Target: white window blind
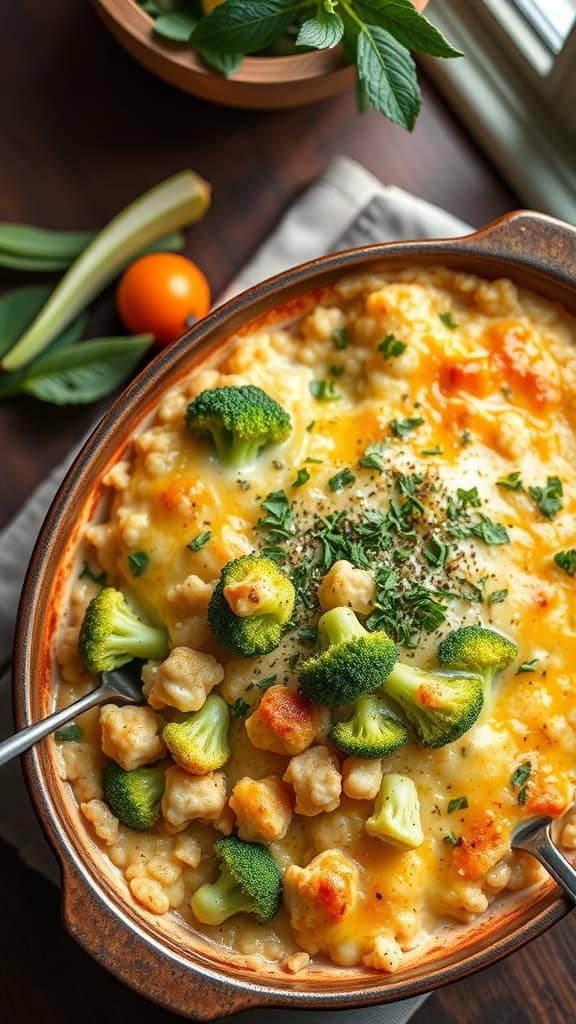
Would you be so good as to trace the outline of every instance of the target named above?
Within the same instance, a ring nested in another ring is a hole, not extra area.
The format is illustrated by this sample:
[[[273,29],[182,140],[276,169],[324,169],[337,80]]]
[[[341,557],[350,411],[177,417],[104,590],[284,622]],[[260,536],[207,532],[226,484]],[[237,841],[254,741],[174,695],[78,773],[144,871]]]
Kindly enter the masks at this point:
[[[464,59],[445,61],[422,60],[427,70],[516,191],[523,203],[576,222],[576,0],[432,0],[427,12],[431,18],[466,55]]]

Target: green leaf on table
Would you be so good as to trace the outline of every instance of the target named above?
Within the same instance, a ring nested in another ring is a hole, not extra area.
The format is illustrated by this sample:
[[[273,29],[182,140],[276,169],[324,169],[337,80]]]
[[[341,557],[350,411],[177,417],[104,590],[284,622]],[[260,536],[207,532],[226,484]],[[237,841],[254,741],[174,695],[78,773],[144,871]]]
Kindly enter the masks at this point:
[[[454,48],[438,29],[422,14],[415,9],[412,0],[363,0],[359,6],[365,20],[372,22],[387,30],[403,46],[409,50],[424,52],[433,56],[445,58],[454,58],[465,56],[462,52]]]
[[[227,77],[231,76],[239,67],[243,59],[243,53],[225,53],[204,49],[199,51],[202,58],[208,66]]]
[[[226,0],[208,16],[201,18],[193,32],[189,42],[201,51],[205,49],[227,53],[232,49],[244,53],[252,53],[267,47],[286,31],[303,5],[301,0]]]
[[[154,32],[161,37],[174,42],[180,42],[184,43],[188,42],[192,33],[199,21],[198,17],[187,12],[176,12],[159,15],[154,22]]]
[[[7,351],[18,339],[23,332],[29,325],[45,303],[52,290],[52,285],[33,285],[17,288],[5,293],[0,298],[0,355]],[[72,344],[80,338],[85,328],[87,321],[87,314],[82,313],[76,318],[68,326],[53,342],[51,348]],[[0,385],[8,377],[13,375],[0,375]]]
[[[86,404],[100,399],[122,384],[135,368],[153,341],[153,335],[96,339],[64,347],[52,348],[19,374],[0,376],[0,398],[26,394],[56,405]],[[5,380],[9,377],[18,377],[15,381]]]
[[[393,38],[386,30],[374,25],[364,24],[357,41],[357,55],[358,73],[369,101],[373,107],[386,116],[393,122],[412,132],[421,106],[421,96],[416,74],[415,65],[408,51]]]
[[[304,46],[316,49],[330,49],[339,44],[344,34],[344,24],[341,15],[336,11],[330,13],[319,3],[315,16],[302,24],[296,41],[296,46]]]

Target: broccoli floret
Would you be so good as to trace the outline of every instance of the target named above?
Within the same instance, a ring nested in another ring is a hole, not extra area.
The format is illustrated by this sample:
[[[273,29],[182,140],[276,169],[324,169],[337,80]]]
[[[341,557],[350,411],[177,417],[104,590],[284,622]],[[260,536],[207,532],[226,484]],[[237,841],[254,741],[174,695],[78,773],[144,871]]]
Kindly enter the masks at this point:
[[[203,924],[218,925],[235,914],[242,912],[255,914],[262,923],[270,920],[278,910],[282,888],[282,874],[272,855],[266,847],[256,843],[243,841],[234,836],[219,839],[214,845],[214,849],[222,864],[222,870],[216,882],[202,885],[191,898],[191,907],[197,919]]]
[[[194,775],[203,775],[221,768],[229,759],[231,752],[228,741],[229,715],[228,706],[220,696],[210,694],[200,710],[181,723],[175,722],[166,725],[162,734],[164,742],[177,764]]]
[[[125,825],[135,830],[140,831],[151,829],[160,818],[160,806],[165,784],[165,771],[163,767],[156,766],[142,767],[127,772],[114,761],[110,761],[104,771],[104,800],[115,816]]]
[[[148,659],[162,659],[168,654],[168,636],[165,629],[144,623],[128,605],[123,594],[113,587],[105,587],[93,599],[88,606],[81,626],[79,643],[80,655],[86,667],[93,673],[109,672],[122,666],[135,658]]]
[[[382,686],[383,691],[398,704],[411,724],[417,737],[423,745],[433,748],[441,747],[458,739],[474,724],[483,706],[483,682],[480,676],[471,673],[427,671],[398,662]]]
[[[398,656],[398,646],[382,631],[370,633],[365,630],[350,607],[338,607],[323,613],[318,624],[318,637],[321,650],[302,664],[299,677],[302,691],[312,701],[329,706],[353,703],[362,695],[377,690],[392,670]]]
[[[453,631],[439,644],[438,659],[442,666],[472,672],[481,676],[484,684],[484,701],[488,699],[492,683],[496,674],[508,666],[518,656],[518,647],[513,641],[494,630],[474,625],[459,628]]]
[[[336,723],[331,729],[330,738],[337,747],[349,756],[364,758],[376,758],[387,757],[408,741],[408,729],[392,709],[380,698],[375,695],[364,695],[357,700],[352,717],[348,720]]]
[[[374,809],[373,815],[367,819],[365,827],[368,834],[394,846],[404,849],[416,849],[423,843],[424,837],[420,817],[420,806],[417,790],[414,782],[411,778],[398,774],[391,773],[384,775]]]
[[[293,584],[272,559],[256,555],[246,555],[231,561],[224,567],[208,607],[208,622],[215,636],[226,649],[245,658],[270,653],[280,642],[284,626],[289,622],[294,607],[295,593]]]
[[[251,465],[265,446],[282,442],[288,437],[292,429],[290,416],[276,401],[259,388],[251,384],[238,387],[232,386],[203,391],[187,407],[185,420],[188,427],[195,432],[211,436],[220,463],[235,468]]]

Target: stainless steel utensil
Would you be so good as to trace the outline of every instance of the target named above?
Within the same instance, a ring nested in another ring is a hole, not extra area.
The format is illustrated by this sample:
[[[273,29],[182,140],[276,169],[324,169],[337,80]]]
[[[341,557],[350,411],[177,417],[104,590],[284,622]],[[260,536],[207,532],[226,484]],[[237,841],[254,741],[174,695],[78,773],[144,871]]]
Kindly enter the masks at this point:
[[[112,672],[102,674],[99,686],[68,706],[50,715],[44,719],[23,729],[0,743],[0,766],[23,752],[56,730],[82,713],[95,706],[109,702],[116,703],[139,704],[143,702],[141,689],[133,662],[123,667]]]
[[[576,870],[553,841],[551,833],[552,819],[547,817],[528,820],[516,828],[513,834],[511,845],[513,849],[520,849],[530,853],[544,866],[572,901],[576,905]]]

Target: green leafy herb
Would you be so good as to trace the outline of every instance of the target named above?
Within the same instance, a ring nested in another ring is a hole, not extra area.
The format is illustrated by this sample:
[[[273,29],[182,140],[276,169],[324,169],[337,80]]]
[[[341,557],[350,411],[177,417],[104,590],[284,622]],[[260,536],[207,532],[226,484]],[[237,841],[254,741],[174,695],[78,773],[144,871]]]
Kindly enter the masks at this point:
[[[305,642],[315,642],[317,639],[317,628],[308,626],[304,626],[297,629],[297,636],[300,641]]]
[[[261,692],[265,692],[269,688],[276,683],[277,675],[273,675],[264,679],[256,681],[255,685]]]
[[[504,478],[496,481],[498,487],[513,491],[521,490],[523,487],[521,479],[521,475],[519,471],[514,471]]]
[[[150,564],[150,559],[148,554],[143,551],[130,553],[127,558],[131,572],[133,577],[137,578],[145,574]]]
[[[489,595],[489,601],[492,605],[501,603],[507,598],[508,594],[508,589],[504,588],[493,592]]]
[[[314,420],[309,423],[308,424],[305,429],[309,434],[313,431],[315,424],[316,420]]]
[[[452,313],[449,311],[439,313],[439,317],[442,322],[448,329],[453,330],[457,329],[459,325],[458,323],[454,321]]]
[[[341,16],[333,5],[331,10],[326,9],[322,4],[318,3],[314,17],[302,23],[296,42],[296,46],[303,46],[315,49],[329,49],[339,44],[344,34],[344,24]]]
[[[242,62],[243,54],[231,52],[227,53],[223,53],[219,51],[213,51],[205,48],[199,51],[205,63],[214,70],[222,74],[226,77],[230,77],[238,69]]]
[[[509,534],[503,524],[495,523],[485,515],[481,515],[479,522],[470,527],[471,535],[475,536],[482,540],[489,545],[509,544],[510,540]]]
[[[212,537],[211,531],[205,531],[196,536],[191,541],[187,543],[186,547],[193,552],[200,550],[208,544]]]
[[[576,549],[571,549],[559,552],[554,557],[554,561],[556,565],[566,572],[570,576],[576,576]]]
[[[334,345],[337,350],[343,350],[347,348],[349,344],[349,338],[348,331],[346,327],[335,328],[332,334]]]
[[[448,804],[447,813],[450,814],[456,810],[467,809],[469,805],[467,797],[465,796],[456,797],[451,799]]]
[[[460,439],[460,446],[465,447],[470,444],[473,438],[472,434],[468,429],[462,432]]]
[[[462,844],[461,838],[456,836],[454,832],[451,832],[444,835],[443,840],[446,844],[452,847],[456,847]]]
[[[323,464],[324,460],[322,459],[311,457],[306,457],[304,461],[305,463],[310,464]]]
[[[335,365],[331,365],[329,368],[329,373],[334,377],[338,378],[342,376],[344,372],[344,367]]]
[[[173,42],[188,42],[192,32],[200,18],[185,10],[162,14],[157,17],[154,24],[154,29],[155,33]]]
[[[334,381],[330,380],[314,380],[309,382],[309,389],[310,393],[316,400],[323,401],[334,401],[339,400],[342,396],[336,387]]]
[[[189,40],[199,51],[228,52],[232,49],[242,53],[255,53],[273,45],[294,25],[298,28],[295,45],[327,50],[342,41],[347,62],[356,63],[362,108],[368,102],[387,117],[412,130],[420,105],[420,95],[414,65],[408,50],[420,50],[435,56],[452,57],[462,56],[427,19],[415,9],[410,0],[346,0],[319,0],[315,3],[308,0],[227,0],[206,17],[201,17]]]
[[[563,494],[563,486],[561,480],[556,476],[548,476],[545,486],[536,486],[528,488],[529,493],[538,506],[543,517],[549,520],[553,519],[563,506],[562,500]]]
[[[433,447],[421,450],[421,454],[427,456],[442,455],[444,450],[439,446],[435,446]]]
[[[519,789],[518,798],[518,803],[522,805],[526,803],[527,797],[527,784],[531,774],[532,766],[530,761],[526,760],[519,765],[514,771],[511,777],[511,786],[515,789]]]
[[[516,675],[527,673],[534,671],[539,662],[539,658],[536,657],[532,659],[521,664],[517,670]]]
[[[98,574],[93,571],[87,562],[84,562],[82,569],[78,577],[80,579],[87,579],[101,586],[105,586],[106,582],[106,573],[102,572]]]
[[[75,723],[70,723],[56,730],[53,735],[57,742],[77,742],[81,741],[83,734],[82,728]]]
[[[295,480],[293,481],[292,486],[294,488],[298,488],[302,486],[307,483],[310,479],[310,473],[306,468],[302,468],[297,471],[297,475]]]
[[[229,705],[232,716],[242,720],[246,718],[250,713],[252,709],[250,704],[242,697],[238,697],[233,704]]]
[[[382,353],[385,359],[398,357],[404,353],[407,347],[406,343],[399,339],[392,333],[388,333],[378,346],[378,350]]]
[[[374,442],[367,445],[363,455],[358,462],[359,467],[370,469],[381,473],[385,470],[384,454],[386,447],[385,442]]]
[[[353,483],[356,478],[354,473],[347,467],[346,467],[329,479],[328,483],[332,491],[336,492]]]
[[[286,494],[283,490],[268,493],[266,500],[261,503],[261,507],[266,514],[257,521],[257,528],[266,530],[270,537],[277,540],[286,540],[293,534],[294,530],[290,503]]]
[[[436,538],[431,538],[422,545],[422,552],[430,565],[438,567],[445,565],[449,559],[451,552],[450,546],[441,540]]]
[[[424,419],[420,417],[413,417],[415,418],[399,419],[393,419],[389,424],[392,434],[398,438],[402,438],[408,435],[419,427],[425,423]]]

